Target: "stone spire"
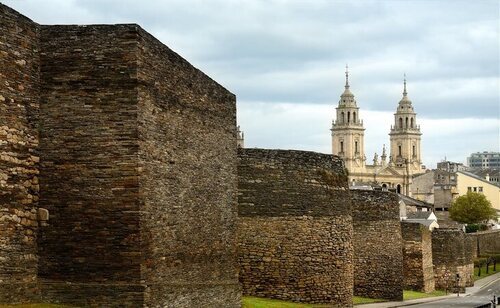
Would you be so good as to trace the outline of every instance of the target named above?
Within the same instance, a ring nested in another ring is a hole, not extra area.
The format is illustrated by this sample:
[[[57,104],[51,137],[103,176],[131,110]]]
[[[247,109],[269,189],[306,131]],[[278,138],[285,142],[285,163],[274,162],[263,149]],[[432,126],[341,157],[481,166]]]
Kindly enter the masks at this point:
[[[404,86],[403,97],[407,97],[406,81],[406,74],[404,74]]]
[[[348,70],[348,66],[346,63],[346,69],[345,73],[346,77],[345,89],[349,89],[350,85],[349,87],[349,79],[348,81],[349,74]]]
[[[411,173],[421,172],[420,137],[421,135],[420,128],[417,122],[417,115],[414,110],[412,103],[408,96],[406,73],[403,80],[403,97],[399,102],[395,113],[394,114],[394,125],[391,126],[390,137],[391,142],[390,153],[390,157],[395,165],[401,167],[406,164],[411,163]]]
[[[350,91],[349,76],[348,65],[346,65],[346,69],[345,74],[346,78],[345,85],[345,89],[341,96],[339,103],[339,108],[340,106],[351,107],[357,107],[357,103],[354,97],[354,94]]]
[[[343,92],[340,96],[340,100],[336,109],[336,116],[334,121],[332,121],[332,153],[343,158],[346,168],[353,173],[365,171],[365,164],[366,158],[364,150],[364,130],[363,123],[359,115],[359,109],[353,93],[350,90],[348,65],[345,66],[345,88]]]
[[[407,109],[411,110],[413,109],[411,100],[408,98],[407,85],[406,74],[404,74],[404,83],[403,96],[399,103],[400,108],[398,108],[398,112],[404,110],[402,109]],[[400,107],[404,104],[403,108]]]
[[[381,164],[384,166],[386,162],[387,155],[386,154],[386,148],[384,143],[381,157]]]

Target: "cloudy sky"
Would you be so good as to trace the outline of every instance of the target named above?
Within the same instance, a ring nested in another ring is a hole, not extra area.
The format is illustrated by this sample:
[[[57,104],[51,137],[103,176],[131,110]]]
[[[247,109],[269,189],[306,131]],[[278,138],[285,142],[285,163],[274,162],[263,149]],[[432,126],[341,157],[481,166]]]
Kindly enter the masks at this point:
[[[299,149],[331,153],[331,121],[344,84],[344,66],[349,63],[351,89],[356,97],[365,126],[365,146],[368,160],[372,159],[374,151],[380,153],[383,144],[389,144],[389,131],[397,104],[401,97],[403,73],[407,75],[409,96],[412,100],[422,132],[422,152],[425,165],[432,167],[446,156],[449,160],[463,162],[472,151],[499,151],[500,58],[500,2],[496,0],[461,1],[457,0],[320,1],[251,0],[245,1],[216,0],[204,1],[173,0],[169,1],[127,0],[5,0],[3,2],[42,24],[137,23],[183,57],[238,96],[238,121],[244,131],[246,147]]]

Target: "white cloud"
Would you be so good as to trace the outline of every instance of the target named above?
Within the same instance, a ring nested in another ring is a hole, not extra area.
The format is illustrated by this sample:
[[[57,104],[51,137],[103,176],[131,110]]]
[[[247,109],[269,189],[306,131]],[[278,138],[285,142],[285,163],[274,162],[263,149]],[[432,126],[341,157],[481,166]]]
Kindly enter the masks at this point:
[[[403,72],[408,74],[408,89],[423,130],[423,153],[425,162],[430,166],[445,156],[461,162],[473,151],[498,150],[500,99],[500,30],[498,24],[500,4],[497,0],[413,1],[332,1],[328,0],[306,1],[263,0],[233,1],[172,0],[168,1],[138,0],[6,0],[7,4],[41,24],[137,23],[238,96],[238,119],[246,132],[248,146],[303,149],[330,153],[330,126],[334,108],[343,89],[345,62],[351,66],[351,89],[355,93],[366,128],[366,149],[370,160],[374,150],[380,154],[382,144],[389,143],[388,134],[393,111],[401,97]]]
[[[335,110],[333,105],[313,104],[292,104],[288,103],[268,104],[260,102],[238,102],[238,122],[245,134],[245,147],[253,147],[308,150],[331,154],[331,138],[330,129]],[[422,155],[424,163],[429,167],[433,167],[446,156],[448,159],[459,162],[465,162],[466,156],[473,152],[487,150],[499,150],[499,134],[500,124],[496,118],[479,119],[475,118],[443,119],[435,119],[421,118],[417,117],[417,124],[421,126],[422,138]],[[375,152],[381,155],[383,143],[389,151],[390,140],[388,135],[393,121],[393,112],[372,111],[360,109],[360,118],[364,121],[365,133],[365,152],[370,162]]]

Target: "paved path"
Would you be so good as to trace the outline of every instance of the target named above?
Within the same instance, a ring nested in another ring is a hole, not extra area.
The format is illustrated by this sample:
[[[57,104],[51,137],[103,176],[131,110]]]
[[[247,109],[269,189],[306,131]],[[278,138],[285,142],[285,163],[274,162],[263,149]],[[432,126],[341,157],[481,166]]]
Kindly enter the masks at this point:
[[[500,273],[498,273],[482,279],[475,282],[474,287],[466,288],[466,294],[462,294],[458,298],[456,294],[445,296],[419,299],[406,301],[377,303],[373,304],[359,305],[355,308],[379,308],[400,307],[411,306],[417,308],[427,307],[432,308],[445,308],[449,307],[458,308],[466,307],[469,308],[484,304],[491,300],[492,300],[494,294],[500,297]]]

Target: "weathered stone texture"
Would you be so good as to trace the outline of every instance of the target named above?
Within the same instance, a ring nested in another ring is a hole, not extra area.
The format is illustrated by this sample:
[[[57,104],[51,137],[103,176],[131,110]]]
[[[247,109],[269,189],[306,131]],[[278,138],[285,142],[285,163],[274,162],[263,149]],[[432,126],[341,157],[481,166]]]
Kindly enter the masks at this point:
[[[403,261],[404,289],[407,290],[413,290],[423,292],[432,292],[435,288],[433,267],[432,258],[432,245],[431,232],[423,225],[416,223],[402,222],[401,224],[403,243]]]
[[[441,229],[435,228],[432,233],[432,249],[436,289],[446,290],[452,290],[456,291],[456,274],[460,275],[458,286],[461,292],[465,292],[465,287],[473,286],[473,254],[474,248],[469,236],[465,234],[462,230],[452,229]]]
[[[41,26],[41,39],[40,166],[40,187],[43,194],[39,205],[48,209],[51,215],[49,226],[41,228],[39,241],[40,261],[40,276],[45,284],[44,289],[65,288],[65,282],[90,283],[101,289],[112,288],[115,283],[139,284],[142,258],[140,239],[140,209],[142,202],[139,193],[138,159],[137,98],[137,64],[138,42],[136,26],[121,25],[117,26]],[[86,293],[74,293],[71,298],[65,297],[60,299],[75,304],[86,303]],[[43,295],[49,300],[48,294],[58,294],[57,290]]]
[[[472,244],[470,244],[474,246],[474,257],[491,255],[496,254],[500,254],[500,230],[488,230],[490,231],[485,231],[468,234],[471,238]]]
[[[141,29],[136,25],[52,26],[38,26],[4,6],[0,6],[2,67],[0,114],[1,177],[0,240],[0,284],[7,283],[6,287],[0,289],[0,299],[7,302],[22,301],[37,290],[26,289],[35,285],[37,276],[37,239],[39,251],[39,278],[43,301],[68,303],[80,306],[179,307],[209,306],[240,307],[236,254],[236,141],[235,96]],[[50,211],[50,221],[37,232],[38,178],[42,192],[39,204]],[[12,290],[26,293],[18,297]],[[39,150],[37,131],[41,131]]]
[[[352,222],[350,212],[350,202],[343,163],[338,157],[310,152],[254,149],[239,149],[238,182],[239,197],[238,252],[240,268],[240,279],[244,294],[282,299],[300,302],[323,303],[332,303],[344,307],[352,305]]]
[[[144,31],[139,30],[139,41],[138,75],[139,83],[139,111],[138,118],[140,195],[143,196],[141,210],[141,244],[143,248],[143,261],[141,265],[141,278],[148,287],[145,304],[152,307],[240,307],[240,293],[237,276],[236,247],[235,235],[237,214],[236,133],[236,111],[235,96]]]
[[[36,286],[38,265],[37,248],[37,211],[39,194],[38,173],[38,142],[37,123],[39,108],[39,58],[38,51],[39,25],[0,3],[0,303],[5,302],[16,303],[27,302],[37,297],[38,291]]]
[[[402,300],[403,294],[403,269],[402,240],[398,198],[396,194],[390,192],[351,190],[352,203],[354,259],[354,295],[376,298],[381,298],[393,300]]]

